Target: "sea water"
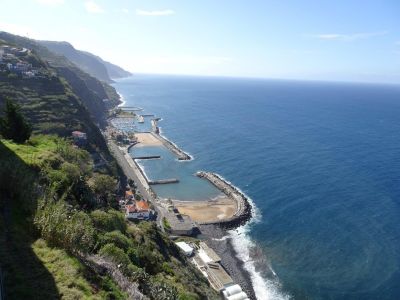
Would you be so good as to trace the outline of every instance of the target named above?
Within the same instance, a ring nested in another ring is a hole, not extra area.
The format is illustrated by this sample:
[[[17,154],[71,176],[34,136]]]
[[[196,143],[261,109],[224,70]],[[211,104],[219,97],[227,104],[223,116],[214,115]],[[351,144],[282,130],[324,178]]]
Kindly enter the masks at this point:
[[[245,192],[252,200],[257,208],[257,220],[239,230],[231,233],[239,257],[245,261],[245,267],[251,272],[253,284],[259,299],[291,297],[297,299],[400,299],[400,86],[357,84],[171,76],[136,75],[130,78],[118,80],[115,86],[129,106],[139,106],[163,119],[159,124],[164,135],[194,157],[192,162],[178,162],[170,153],[161,153],[165,159],[162,164],[157,164],[157,160],[140,162],[150,177],[180,177],[183,189],[174,189],[172,184],[163,186],[157,192],[179,198],[197,195],[201,198],[213,194],[213,188],[191,175],[198,170],[217,172]]]

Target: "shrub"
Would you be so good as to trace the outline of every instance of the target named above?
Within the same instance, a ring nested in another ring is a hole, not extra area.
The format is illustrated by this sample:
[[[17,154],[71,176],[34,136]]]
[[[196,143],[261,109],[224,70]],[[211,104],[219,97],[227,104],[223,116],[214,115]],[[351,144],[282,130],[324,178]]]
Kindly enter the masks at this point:
[[[162,269],[166,274],[170,275],[174,275],[174,272],[170,265],[166,262],[165,261],[162,265]]]
[[[100,230],[109,232],[111,231],[118,230],[122,232],[126,232],[126,223],[123,214],[119,212],[114,210],[110,210],[106,212],[104,211],[99,210],[95,210],[90,215],[96,228]]]
[[[122,249],[126,252],[131,245],[132,244],[128,238],[119,231],[117,229],[116,231],[108,232],[103,235],[100,242],[102,245],[109,244],[113,244]]]
[[[124,251],[113,244],[107,244],[101,248],[99,252],[100,255],[108,258],[114,263],[122,265],[123,268],[127,268],[130,263],[129,257],[124,252]]]
[[[73,252],[78,251],[89,252],[93,249],[95,242],[95,231],[91,219],[83,212],[71,212],[63,201],[53,202],[55,201],[42,201],[35,216],[35,223],[41,232],[43,237],[53,245],[58,246]]]
[[[199,300],[200,298],[197,294],[186,292],[188,293],[179,293],[178,298],[180,300]]]
[[[4,111],[4,117],[0,119],[0,132],[4,138],[8,139],[12,139],[15,143],[23,143],[28,140],[32,132],[32,129],[23,116],[20,111],[21,107],[9,99],[7,98]]]

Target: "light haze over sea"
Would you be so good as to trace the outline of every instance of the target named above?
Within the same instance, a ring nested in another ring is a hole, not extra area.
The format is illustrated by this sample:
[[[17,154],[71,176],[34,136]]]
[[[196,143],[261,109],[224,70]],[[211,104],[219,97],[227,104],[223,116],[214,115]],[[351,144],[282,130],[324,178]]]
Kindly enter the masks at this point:
[[[129,106],[139,106],[163,119],[159,124],[162,128],[163,134],[196,158],[190,163],[179,163],[172,160],[142,162],[143,166],[150,178],[170,174],[187,179],[177,188],[163,187],[157,191],[164,196],[193,198],[213,195],[213,189],[188,177],[198,169],[217,172],[245,192],[254,202],[259,213],[259,220],[250,224],[246,237],[237,235],[237,239],[250,239],[262,248],[266,259],[258,271],[265,283],[254,287],[259,297],[283,297],[288,295],[296,299],[400,299],[400,86],[359,84],[176,76],[137,75],[119,81],[115,85]],[[270,277],[274,271],[278,279],[278,283]]]

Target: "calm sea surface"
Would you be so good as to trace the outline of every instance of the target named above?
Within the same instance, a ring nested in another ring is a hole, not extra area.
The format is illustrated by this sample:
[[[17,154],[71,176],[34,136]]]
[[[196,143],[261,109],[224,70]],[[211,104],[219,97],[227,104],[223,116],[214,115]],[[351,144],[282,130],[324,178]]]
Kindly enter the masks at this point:
[[[160,123],[163,134],[195,158],[192,162],[177,162],[171,154],[157,147],[140,150],[137,154],[160,153],[162,160],[140,161],[149,178],[156,179],[176,177],[182,183],[157,187],[156,191],[160,196],[182,199],[203,199],[217,196],[219,192],[206,182],[193,176],[194,171],[203,170],[217,172],[245,192],[254,202],[261,217],[248,228],[247,237],[261,247],[265,256],[257,271],[268,283],[264,294],[258,293],[259,297],[276,297],[288,295],[296,299],[400,299],[400,86],[395,86],[216,78],[137,75],[127,79],[119,80],[115,85],[128,105],[144,107],[144,113],[153,113],[164,119]],[[275,281],[271,281],[271,272],[276,274]]]

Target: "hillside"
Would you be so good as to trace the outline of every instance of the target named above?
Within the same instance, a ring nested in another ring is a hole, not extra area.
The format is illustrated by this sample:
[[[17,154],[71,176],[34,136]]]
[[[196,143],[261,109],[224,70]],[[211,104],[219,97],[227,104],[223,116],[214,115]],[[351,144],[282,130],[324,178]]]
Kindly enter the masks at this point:
[[[158,229],[155,223],[143,222],[137,224],[125,222],[123,214],[94,200],[96,189],[91,183],[98,175],[91,170],[92,161],[87,151],[75,148],[66,141],[53,136],[36,136],[22,146],[5,140],[0,140],[0,263],[5,273],[5,283],[8,299],[56,299],[60,298],[73,299],[127,299],[133,293],[137,296],[144,294],[148,298],[157,300],[168,299],[218,299],[217,294],[210,289],[206,280],[187,260],[170,239]]]
[[[105,61],[99,57],[88,52],[83,51],[75,49],[72,45],[66,42],[46,41],[38,41],[38,43],[46,47],[53,52],[65,56],[69,60],[80,67],[84,71],[93,76],[101,80],[109,83],[112,82],[112,78],[120,78],[130,76],[131,74],[120,67],[113,64]]]
[[[43,62],[43,67],[48,69],[60,77],[64,79],[69,86],[71,91],[78,97],[88,111],[94,122],[102,126],[105,124],[105,119],[108,113],[108,109],[112,106],[119,104],[119,96],[113,87],[106,83],[86,73],[76,65],[63,56],[55,54],[45,47],[41,45],[34,40],[14,35],[4,32],[0,32],[0,40],[8,44],[26,48],[32,50],[33,55]],[[108,99],[109,103],[105,104],[104,99]]]
[[[110,154],[97,123],[101,126],[109,110],[99,94],[111,95],[116,92],[112,87],[89,75],[63,56],[58,56],[34,41],[2,32],[0,36],[0,49],[3,53],[0,63],[0,117],[3,113],[4,99],[11,99],[19,104],[23,115],[33,126],[33,135],[27,142],[20,144],[0,138],[0,271],[4,279],[6,299],[187,299],[217,299],[218,295],[211,289],[202,275],[193,267],[170,239],[158,229],[155,222],[127,223],[122,213],[116,210],[118,196],[125,191],[124,175],[119,172],[114,159]],[[74,145],[70,133],[75,130],[84,131],[87,135],[87,143]],[[100,158],[106,163],[101,167],[96,167],[96,162]],[[117,98],[111,106],[119,102]]]
[[[103,60],[103,59],[88,52],[84,52],[87,53],[89,55],[93,56],[103,63],[107,70],[108,74],[109,75],[111,79],[116,79],[121,78],[128,77],[132,75],[133,74],[116,65],[109,62]]]

